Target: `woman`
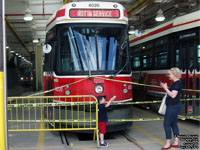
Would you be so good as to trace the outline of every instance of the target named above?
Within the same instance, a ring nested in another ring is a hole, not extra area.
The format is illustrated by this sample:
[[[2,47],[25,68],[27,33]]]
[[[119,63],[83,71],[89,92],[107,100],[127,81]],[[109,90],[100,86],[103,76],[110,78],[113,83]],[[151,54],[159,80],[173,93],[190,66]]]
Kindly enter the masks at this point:
[[[167,106],[164,121],[164,126],[166,137],[166,143],[162,148],[162,150],[171,149],[169,148],[174,147],[178,148],[179,146],[178,141],[179,129],[177,123],[177,119],[178,113],[180,109],[181,105],[180,100],[182,88],[182,82],[180,81],[181,75],[181,73],[179,69],[175,67],[176,68],[171,68],[169,71],[169,79],[173,81],[173,83],[170,88],[168,88],[167,83],[163,83],[161,82],[160,84],[165,91],[167,92],[166,105]],[[174,136],[174,142],[171,146],[172,133],[171,129],[173,130]]]

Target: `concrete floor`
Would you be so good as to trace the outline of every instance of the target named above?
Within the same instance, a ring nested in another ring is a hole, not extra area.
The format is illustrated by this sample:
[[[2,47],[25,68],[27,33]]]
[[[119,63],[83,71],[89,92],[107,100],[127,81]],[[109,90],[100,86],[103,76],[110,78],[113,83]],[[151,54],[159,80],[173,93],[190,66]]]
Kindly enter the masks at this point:
[[[9,132],[8,134],[9,140],[8,138],[9,144],[9,150],[65,150],[69,149],[78,150],[94,150],[98,149],[95,144],[92,140],[86,141],[80,141],[74,133],[65,132],[67,138],[70,145],[62,144],[59,132]],[[165,136],[163,128],[163,120],[157,121],[143,121],[133,122],[133,126],[129,129],[124,131],[134,138],[137,143],[145,150],[160,150],[162,146],[165,142]],[[117,132],[111,133],[113,138],[107,140],[110,146],[105,148],[101,147],[100,149],[113,150],[141,150],[141,148],[130,142],[123,136]],[[178,124],[180,130],[180,134],[189,136],[192,135],[197,135],[199,139],[200,128],[199,122],[195,122],[188,120],[185,121],[179,120]],[[159,117],[161,116],[149,110],[145,110],[140,108],[133,107],[133,117],[137,116],[142,117],[142,116],[149,117]],[[182,140],[184,141],[180,141],[180,145],[183,147],[186,141]],[[171,148],[171,150],[175,150],[175,148]]]

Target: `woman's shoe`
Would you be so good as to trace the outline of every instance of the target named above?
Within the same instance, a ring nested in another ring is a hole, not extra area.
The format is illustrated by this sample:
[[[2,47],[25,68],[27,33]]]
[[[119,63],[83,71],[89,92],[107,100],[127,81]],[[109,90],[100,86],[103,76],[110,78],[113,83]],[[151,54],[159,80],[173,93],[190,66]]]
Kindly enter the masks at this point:
[[[161,150],[167,150],[171,148],[171,144],[170,146],[166,148],[162,147]]]
[[[179,148],[179,145],[171,145],[171,147]]]

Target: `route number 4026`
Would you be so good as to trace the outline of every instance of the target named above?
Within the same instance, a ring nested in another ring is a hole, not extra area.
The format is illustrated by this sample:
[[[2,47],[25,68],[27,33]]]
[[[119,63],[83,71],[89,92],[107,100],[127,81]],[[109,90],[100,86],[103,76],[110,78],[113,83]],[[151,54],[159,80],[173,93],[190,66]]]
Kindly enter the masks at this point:
[[[92,7],[100,7],[100,5],[96,3],[91,3],[87,6]]]

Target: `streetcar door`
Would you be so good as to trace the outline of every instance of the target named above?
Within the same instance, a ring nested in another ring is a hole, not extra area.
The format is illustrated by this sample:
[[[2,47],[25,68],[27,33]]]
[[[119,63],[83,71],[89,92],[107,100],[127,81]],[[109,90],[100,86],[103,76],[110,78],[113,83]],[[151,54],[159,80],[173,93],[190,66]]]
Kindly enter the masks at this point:
[[[196,33],[187,33],[185,34],[179,36],[178,48],[180,49],[176,49],[176,51],[179,50],[180,55],[179,60],[180,58],[180,68],[183,73],[182,77],[183,87],[185,89],[192,89],[192,90],[196,89],[196,83],[195,85],[196,79],[196,67],[195,62],[196,64],[195,57],[197,52],[196,45],[196,41],[195,36],[196,38]],[[198,108],[199,109],[198,107],[195,107],[195,102],[193,101],[184,101],[182,102],[181,115],[188,115],[193,116],[195,113],[196,112],[200,110],[194,110]],[[182,99],[183,98],[191,99],[196,97],[196,92],[188,91],[184,91],[182,95]]]

